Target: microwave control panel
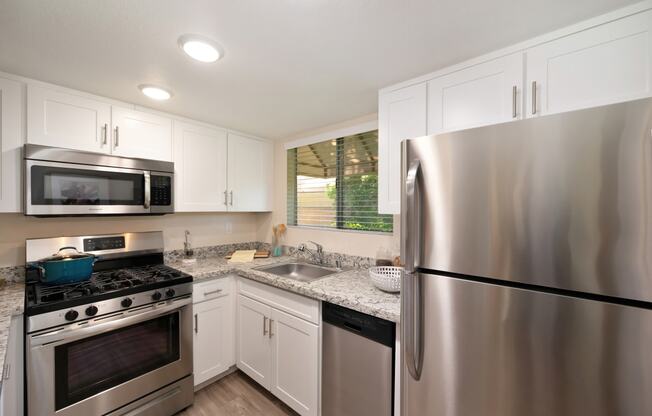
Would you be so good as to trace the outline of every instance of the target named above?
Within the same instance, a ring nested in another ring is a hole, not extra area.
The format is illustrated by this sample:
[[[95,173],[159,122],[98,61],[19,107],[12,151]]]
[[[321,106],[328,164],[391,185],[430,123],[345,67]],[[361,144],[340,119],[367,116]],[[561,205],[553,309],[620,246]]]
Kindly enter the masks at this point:
[[[172,186],[171,182],[172,178],[168,176],[158,176],[152,175],[150,180],[151,182],[151,205],[158,206],[167,206],[171,205],[172,191]]]

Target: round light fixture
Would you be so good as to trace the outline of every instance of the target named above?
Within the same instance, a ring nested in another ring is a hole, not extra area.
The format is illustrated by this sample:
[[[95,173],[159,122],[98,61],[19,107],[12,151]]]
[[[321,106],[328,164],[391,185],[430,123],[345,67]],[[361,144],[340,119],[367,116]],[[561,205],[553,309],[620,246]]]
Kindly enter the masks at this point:
[[[144,84],[138,87],[144,95],[152,99],[160,101],[168,100],[172,95],[169,91],[163,88],[157,86]]]
[[[180,36],[178,43],[183,51],[192,58],[198,61],[208,63],[214,62],[221,58],[224,54],[223,50],[215,41],[199,35],[192,35],[188,34]]]

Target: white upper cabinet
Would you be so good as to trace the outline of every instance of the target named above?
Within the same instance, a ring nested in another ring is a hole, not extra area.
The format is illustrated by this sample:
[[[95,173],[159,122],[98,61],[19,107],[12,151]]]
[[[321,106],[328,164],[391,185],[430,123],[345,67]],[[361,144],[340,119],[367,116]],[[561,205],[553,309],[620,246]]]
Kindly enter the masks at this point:
[[[246,211],[251,212],[272,210],[273,172],[273,145],[269,142],[229,133],[228,138],[228,202],[230,211]]]
[[[112,139],[112,154],[120,156],[159,160],[172,161],[172,119],[158,115],[136,110],[113,106],[112,111]]]
[[[527,50],[527,77],[526,90],[528,97],[526,104],[528,116],[550,114],[652,96],[652,11],[646,11],[560,38]],[[531,94],[534,89],[537,95]]]
[[[110,104],[80,96],[30,84],[27,88],[27,142],[36,144],[95,152],[104,152],[109,153],[111,149],[108,136],[111,120],[111,108]]]
[[[429,81],[428,86],[428,134],[433,134],[492,124],[519,119],[522,115],[523,56],[520,52],[473,66]]]
[[[379,95],[379,157],[378,166],[379,170],[378,187],[378,212],[384,214],[400,214],[401,176],[401,142],[406,139],[422,136],[427,133],[426,123],[427,111],[426,83],[422,83]]]
[[[174,160],[176,173],[175,178],[175,210],[179,212],[204,211],[227,211],[227,134],[224,130],[213,129],[182,122],[174,122]]]
[[[0,78],[0,212],[20,212],[22,207],[21,170],[22,166],[21,159],[23,142],[22,127],[22,86],[19,82]]]

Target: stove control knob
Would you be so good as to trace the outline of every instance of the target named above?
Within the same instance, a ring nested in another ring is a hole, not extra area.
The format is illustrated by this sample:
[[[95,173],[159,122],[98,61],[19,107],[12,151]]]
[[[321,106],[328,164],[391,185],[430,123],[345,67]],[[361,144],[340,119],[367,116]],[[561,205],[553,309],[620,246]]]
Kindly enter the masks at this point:
[[[96,306],[92,305],[87,308],[86,307],[85,314],[88,316],[93,316],[97,314],[98,313],[98,309]]]
[[[76,310],[68,310],[70,311],[66,312],[65,316],[64,316],[66,320],[71,321],[76,320],[79,314]]]
[[[171,288],[166,291],[166,296],[170,298],[174,296],[175,294],[175,290]]]
[[[132,304],[133,303],[131,298],[124,298],[121,302],[121,306],[127,308],[125,307],[130,307]]]
[[[152,294],[152,299],[155,301],[157,301],[161,299],[162,298],[162,294],[158,291],[157,291]]]

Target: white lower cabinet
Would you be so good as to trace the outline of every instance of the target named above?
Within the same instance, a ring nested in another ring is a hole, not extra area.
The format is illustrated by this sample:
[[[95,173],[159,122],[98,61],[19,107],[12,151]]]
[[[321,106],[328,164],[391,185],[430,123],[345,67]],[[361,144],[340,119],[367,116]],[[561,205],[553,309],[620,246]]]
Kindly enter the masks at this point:
[[[194,328],[193,353],[194,385],[196,386],[224,372],[235,364],[234,302],[234,296],[231,289],[232,281],[231,276],[217,280],[194,284],[193,297]]]
[[[319,339],[319,326],[272,308],[270,331],[272,342],[272,363],[273,363],[271,392],[282,400],[301,415],[317,415],[318,399]]]
[[[24,415],[23,407],[24,387],[23,381],[24,377],[23,363],[23,342],[24,338],[23,329],[23,315],[16,315],[11,317],[8,339],[8,343],[5,358],[5,364],[2,370],[2,384],[0,394],[0,416]]]
[[[271,392],[299,414],[306,416],[315,416],[319,414],[319,368],[320,363],[319,334],[319,302],[308,298],[258,283],[241,279],[238,300],[238,312],[237,327],[238,339],[237,366],[253,379]]]

